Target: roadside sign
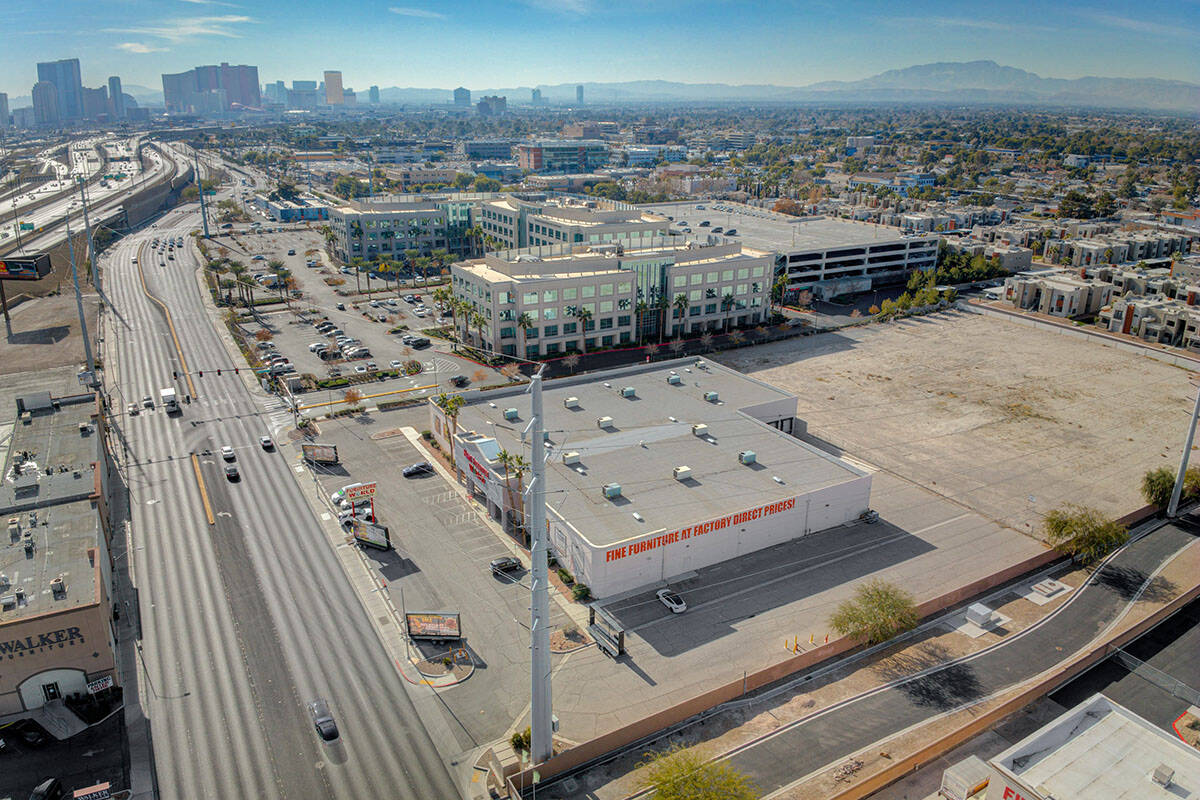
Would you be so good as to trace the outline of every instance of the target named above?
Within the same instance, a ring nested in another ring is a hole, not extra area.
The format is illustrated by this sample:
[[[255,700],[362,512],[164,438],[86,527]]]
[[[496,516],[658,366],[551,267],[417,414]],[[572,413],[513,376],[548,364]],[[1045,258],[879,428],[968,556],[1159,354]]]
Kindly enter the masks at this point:
[[[355,518],[351,520],[351,530],[356,541],[362,544],[385,550],[391,549],[390,535],[387,526],[379,525]]]
[[[347,500],[354,500],[369,497],[373,497],[376,492],[377,483],[372,482],[353,486],[347,489],[345,495]]]
[[[49,256],[43,252],[34,256],[22,257],[11,257],[0,261],[0,280],[36,281],[47,276],[52,271]]]
[[[111,782],[106,782],[73,791],[73,800],[109,800],[111,797]]]
[[[95,694],[105,689],[111,688],[114,684],[113,676],[104,676],[104,677],[88,682],[87,687],[90,694]]]
[[[453,612],[407,612],[405,616],[407,634],[414,639],[461,639],[460,614]]]
[[[338,454],[336,445],[330,445],[310,443],[302,444],[302,452],[304,459],[314,463],[335,464],[339,463]]]
[[[20,230],[25,231],[29,231],[34,229],[34,223],[21,222],[19,226]]]

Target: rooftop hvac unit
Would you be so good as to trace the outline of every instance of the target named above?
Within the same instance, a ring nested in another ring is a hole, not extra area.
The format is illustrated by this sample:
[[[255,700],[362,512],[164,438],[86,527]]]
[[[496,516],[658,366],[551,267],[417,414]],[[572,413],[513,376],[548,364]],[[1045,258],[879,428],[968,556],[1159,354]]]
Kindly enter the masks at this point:
[[[708,435],[708,426],[705,424],[694,424],[692,427],[692,434],[698,437],[704,437]]]
[[[636,391],[635,387],[623,387],[620,393],[622,397],[629,398],[636,396]]]
[[[574,396],[569,396],[564,399],[564,408],[580,408],[580,403],[578,398]]]
[[[7,588],[10,584],[10,581],[7,575],[3,573],[0,573],[0,590]]]
[[[508,408],[504,410],[503,415],[505,420],[512,421],[518,419],[519,414],[517,408]]]
[[[563,453],[562,458],[562,463],[565,465],[572,465],[580,463],[580,453],[573,451],[569,452]]]
[[[691,477],[692,471],[690,467],[682,464],[681,466],[675,467],[673,471],[673,477],[678,481],[686,481]]]
[[[16,596],[11,594],[0,597],[0,607],[4,610],[10,610],[16,607],[17,603]]]
[[[66,591],[66,586],[62,575],[60,575],[50,581],[50,588],[54,594],[59,594]]]
[[[714,391],[707,391],[703,395],[704,400],[710,402],[716,402],[719,400],[719,396],[718,392]]]
[[[622,489],[619,483],[610,483],[603,486],[603,493],[605,498],[611,499],[619,497],[622,495]]]
[[[744,465],[748,465],[756,463],[756,453],[753,451],[741,451],[738,455],[739,462]]]
[[[598,428],[605,429],[613,427],[613,418],[609,416],[602,416],[597,419],[597,424]]]
[[[34,540],[31,533],[26,533],[23,537],[23,543],[24,549],[27,554],[32,553],[34,549]]]
[[[674,374],[667,376],[667,383],[671,385],[682,385],[682,380],[681,376]]]
[[[697,360],[694,365],[698,368],[703,369],[706,367],[706,363],[702,360]]]

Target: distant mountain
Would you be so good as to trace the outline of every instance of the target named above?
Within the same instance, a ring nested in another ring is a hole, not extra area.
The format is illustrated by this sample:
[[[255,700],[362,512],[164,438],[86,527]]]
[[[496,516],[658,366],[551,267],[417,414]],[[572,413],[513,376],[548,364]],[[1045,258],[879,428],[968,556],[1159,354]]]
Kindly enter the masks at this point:
[[[768,85],[691,84],[657,80],[647,80],[612,83],[584,83],[585,102],[596,104],[627,103],[765,102],[770,103],[822,102],[843,103],[926,103],[1028,105],[1195,112],[1200,108],[1200,85],[1176,80],[1087,77],[1076,79],[1043,78],[1032,72],[987,61],[966,62],[940,62],[892,70],[858,81],[827,81],[796,87]],[[473,90],[472,99],[491,94],[505,95],[511,104],[529,104],[531,88],[540,88],[545,103],[574,103],[576,83],[560,84]],[[451,103],[452,89],[391,88],[380,90],[383,102],[421,104]]]
[[[140,105],[161,106],[163,103],[163,94],[161,89],[156,89],[134,84],[122,84],[122,93],[131,95]]]

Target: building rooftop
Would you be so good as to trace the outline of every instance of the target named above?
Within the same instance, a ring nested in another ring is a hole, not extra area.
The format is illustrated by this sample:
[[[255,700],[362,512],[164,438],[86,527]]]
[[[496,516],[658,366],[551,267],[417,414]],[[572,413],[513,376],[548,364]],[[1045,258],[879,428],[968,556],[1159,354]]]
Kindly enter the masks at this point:
[[[1102,695],[1097,694],[994,758],[990,763],[1002,773],[1007,773],[1045,797],[1068,798],[1101,797],[1112,800],[1172,800],[1197,796],[1200,791],[1200,753]],[[1162,766],[1173,772],[1170,785],[1165,786],[1152,779],[1157,770],[1163,775]]]
[[[738,230],[735,239],[753,247],[774,252],[785,253],[901,241],[910,238],[928,238],[937,234],[906,234],[893,227],[826,217],[795,217],[760,208],[724,201],[709,202],[654,203],[643,207],[650,211],[674,217],[675,222],[686,221],[695,233],[705,232],[698,224],[707,219],[714,226]]]
[[[551,513],[564,518],[595,546],[608,546],[633,537],[703,521],[860,478],[866,471],[817,449],[755,418],[775,420],[795,416],[795,396],[711,362],[686,358],[548,382],[543,393],[548,439],[547,503]],[[529,422],[530,398],[522,388],[485,393],[461,411],[458,429],[497,439],[498,448],[529,455],[519,436]],[[616,500],[604,497],[603,486],[620,483],[623,495]],[[681,465],[691,467],[691,478],[676,481],[672,471]],[[746,466],[738,461],[741,451],[754,451],[757,462]],[[564,465],[562,455],[568,452],[580,453],[578,465]],[[693,435],[694,424],[708,425],[706,437]],[[508,407],[519,410],[515,421],[504,418]],[[611,427],[600,429],[598,418],[612,417]],[[625,386],[635,389],[634,397],[621,396]],[[578,404],[568,409],[563,402],[571,396]],[[705,392],[717,392],[717,400],[705,400]],[[678,386],[667,382],[671,375],[680,378]]]
[[[0,587],[0,597],[13,597],[18,588],[24,591],[24,600],[0,605],[0,624],[16,619],[95,602],[95,567],[87,551],[97,546],[101,533],[99,515],[93,499],[98,483],[93,464],[102,460],[98,449],[103,446],[92,419],[96,407],[92,394],[52,399],[47,391],[22,397],[17,404],[30,415],[18,414],[3,467],[3,484],[0,488],[0,519],[6,527],[0,535],[0,573],[7,577],[9,585]],[[50,582],[62,574],[67,591],[52,593]],[[30,534],[32,549],[26,550],[25,533]]]

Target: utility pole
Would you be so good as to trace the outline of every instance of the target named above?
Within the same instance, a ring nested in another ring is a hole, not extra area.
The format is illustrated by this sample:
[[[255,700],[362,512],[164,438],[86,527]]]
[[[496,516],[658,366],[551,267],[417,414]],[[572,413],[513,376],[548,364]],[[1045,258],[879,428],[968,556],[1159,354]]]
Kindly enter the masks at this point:
[[[96,373],[94,360],[88,333],[82,300],[70,226],[69,212],[66,216],[66,233],[75,294],[88,371],[91,376],[91,387],[96,384]]]
[[[199,190],[200,206],[202,217],[204,239],[210,238],[206,206],[204,196],[204,191],[200,175],[198,161],[194,150],[194,166],[196,183]]]
[[[549,627],[548,562],[548,539],[545,508],[545,425],[543,407],[542,378],[543,366],[532,376],[529,391],[531,395],[531,421],[525,432],[532,432],[531,455],[532,479],[525,492],[529,517],[529,526],[531,538],[531,694],[531,760],[533,764],[543,763],[551,757],[553,745]]]
[[[1198,386],[1196,401],[1189,422],[1180,464],[1167,511],[1168,518],[1174,518],[1177,512],[1189,459],[1190,452],[1193,446],[1195,430],[1200,412],[1200,386]]]
[[[99,291],[100,286],[99,271],[95,256],[95,251],[93,238],[90,225],[85,187],[86,183],[84,178],[81,177],[77,179],[80,190],[83,214],[85,226],[85,232],[89,262],[94,284]]]

